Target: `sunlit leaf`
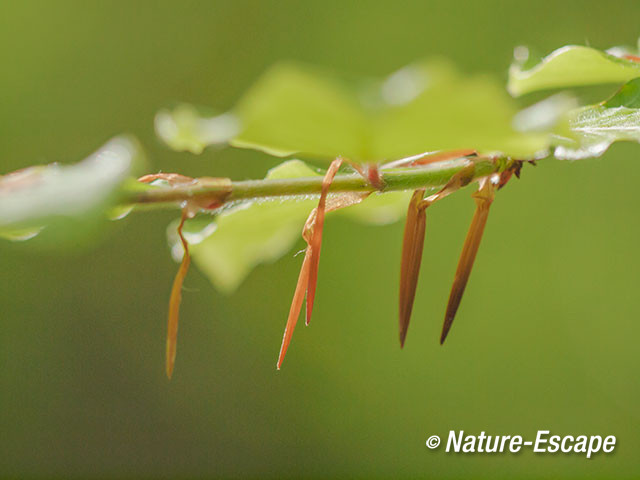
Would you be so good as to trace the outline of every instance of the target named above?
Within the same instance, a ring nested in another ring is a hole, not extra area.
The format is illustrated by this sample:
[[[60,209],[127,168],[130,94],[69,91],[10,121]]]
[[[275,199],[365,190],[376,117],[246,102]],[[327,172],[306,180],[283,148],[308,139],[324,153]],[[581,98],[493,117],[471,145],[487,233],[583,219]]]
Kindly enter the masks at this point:
[[[75,240],[80,236],[90,233],[102,222],[106,221],[108,211],[118,200],[120,186],[131,176],[136,165],[142,161],[142,154],[137,141],[128,137],[116,137],[88,158],[74,165],[64,165],[54,164],[32,167],[0,177],[0,236],[14,240],[24,240],[38,236],[39,242],[56,245]]]
[[[640,63],[623,55],[637,53],[618,49],[613,49],[606,52],[585,46],[565,46],[555,51],[531,67],[525,48],[520,47],[517,51],[516,60],[510,69],[508,87],[509,92],[516,96],[535,91],[541,90],[612,83],[623,83],[640,76]]]
[[[542,100],[518,112],[514,117],[513,122],[514,126],[518,131],[529,132],[546,132],[550,130],[569,127],[566,121],[566,115],[571,111],[577,108],[579,104],[577,98],[566,92],[561,92]]]
[[[191,247],[192,258],[196,264],[221,291],[230,292],[237,288],[254,267],[262,263],[273,262],[289,252],[300,239],[304,222],[313,208],[317,205],[317,195],[285,199],[244,202],[223,211],[214,218],[202,215],[186,222],[184,234]],[[383,224],[398,220],[406,211],[407,192],[393,192],[382,195],[371,195],[360,204],[334,212],[328,215],[342,215],[370,224]],[[289,160],[269,171],[267,178],[272,179],[321,176],[319,172],[298,160]],[[174,259],[179,260],[182,255],[182,248],[175,233],[175,224],[167,229]]]
[[[394,191],[396,192],[374,193],[358,204],[334,213],[338,215],[342,215],[366,224],[377,225],[383,225],[395,222],[403,218],[406,213],[407,205],[411,196],[411,191]]]
[[[430,63],[406,67],[404,75],[423,79],[422,89],[411,100],[387,105],[374,116],[374,126],[370,142],[373,159],[387,159],[400,158],[425,151],[438,150],[475,149],[482,152],[498,151],[519,158],[530,158],[547,147],[548,135],[543,132],[519,132],[514,129],[513,118],[518,110],[502,85],[490,77],[482,75],[461,76],[446,65]],[[412,83],[418,85],[420,81],[416,80]]]
[[[571,113],[569,122],[571,131],[569,137],[559,136],[558,145],[555,150],[555,157],[563,159],[579,159],[599,156],[607,150],[611,144],[617,141],[631,141],[640,142],[640,77],[626,84],[617,94],[607,101],[601,104],[579,108]]]
[[[498,81],[483,75],[462,76],[446,61],[420,62],[403,68],[383,80],[345,81],[320,69],[291,63],[279,64],[267,71],[241,99],[231,113],[239,120],[239,133],[229,141],[234,146],[258,149],[277,156],[299,155],[329,159],[339,156],[362,162],[390,160],[434,150],[476,149],[484,152],[497,151],[522,158],[532,158],[548,147],[548,132],[523,132],[515,129],[512,122],[517,106]],[[197,126],[202,119],[185,122],[184,138],[199,138],[194,151],[199,151],[204,145]]]
[[[357,98],[344,86],[318,69],[285,63],[274,66],[265,73],[242,98],[234,110],[241,123],[241,133],[230,142],[236,146],[261,149],[273,155],[284,156],[296,153],[322,157],[334,157],[340,155],[354,159],[362,158],[366,153],[367,118]]]
[[[188,151],[195,154],[199,154],[208,146],[226,143],[238,133],[239,127],[238,121],[234,115],[228,113],[214,116],[207,116],[199,112],[195,107],[185,104],[181,104],[172,109],[163,109],[157,113],[154,121],[156,134],[172,149],[178,151]]]

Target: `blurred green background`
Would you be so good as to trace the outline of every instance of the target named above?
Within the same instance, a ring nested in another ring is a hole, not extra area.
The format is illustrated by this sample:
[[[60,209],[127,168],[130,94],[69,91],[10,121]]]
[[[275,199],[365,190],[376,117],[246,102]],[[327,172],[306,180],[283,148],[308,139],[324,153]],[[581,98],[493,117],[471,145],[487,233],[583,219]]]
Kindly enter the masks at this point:
[[[466,191],[430,210],[422,276],[405,351],[398,346],[396,309],[402,224],[376,228],[328,218],[314,321],[310,329],[298,328],[282,372],[275,371],[275,362],[301,258],[290,255],[272,265],[258,267],[235,295],[222,297],[195,268],[189,274],[184,295],[176,372],[170,383],[164,375],[165,322],[170,285],[177,266],[170,258],[164,230],[176,213],[155,212],[130,216],[96,247],[60,254],[32,252],[26,246],[1,242],[0,425],[0,476],[290,477],[499,478],[640,478],[639,285],[640,262],[637,181],[640,176],[640,146],[620,143],[600,159],[571,163],[545,160],[499,194],[457,322],[444,348],[437,341],[456,261],[474,206]],[[302,60],[357,74],[384,75],[413,60],[434,54],[449,56],[468,72],[489,71],[504,79],[514,46],[528,43],[544,53],[570,42],[605,47],[636,42],[640,7],[637,1],[449,1],[445,2],[245,1],[197,2],[1,2],[0,7],[0,172],[47,161],[78,161],[116,133],[133,132],[145,143],[153,170],[244,178],[260,177],[278,161],[253,151],[209,150],[199,157],[167,151],[154,137],[152,117],[159,108],[178,100],[227,109],[266,67],[282,58]],[[424,442],[433,433],[445,437],[450,429],[532,437],[539,428],[558,434],[617,435],[616,452],[588,460],[579,455],[455,455],[426,449]]]

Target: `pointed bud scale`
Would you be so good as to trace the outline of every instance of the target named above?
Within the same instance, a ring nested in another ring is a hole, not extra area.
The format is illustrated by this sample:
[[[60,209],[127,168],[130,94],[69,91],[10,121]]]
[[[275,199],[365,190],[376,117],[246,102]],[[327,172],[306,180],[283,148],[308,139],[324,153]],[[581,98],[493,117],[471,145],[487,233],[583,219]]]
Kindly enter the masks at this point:
[[[404,233],[401,262],[400,288],[399,295],[399,337],[402,348],[404,344],[412,311],[419,274],[424,243],[426,220],[425,208],[421,205],[426,189],[419,189],[414,192],[409,204]]]
[[[312,231],[309,246],[311,250],[311,257],[309,260],[309,275],[307,289],[306,314],[306,324],[308,325],[310,321],[313,309],[317,284],[319,261],[322,242],[322,238],[326,208],[326,200],[330,186],[338,170],[342,164],[343,159],[339,157],[332,162],[327,171],[323,180],[320,199],[316,209],[315,222]]]
[[[445,341],[456,314],[472,269],[482,237],[488,216],[490,207],[495,195],[495,187],[490,179],[486,179],[477,192],[472,195],[476,203],[476,209],[466,238],[462,250],[450,295],[447,307],[442,331],[440,341],[441,344]]]
[[[183,283],[189,268],[190,260],[188,245],[183,235],[183,229],[184,223],[187,217],[187,209],[183,211],[177,232],[183,247],[184,253],[182,261],[174,280],[170,298],[168,320],[166,348],[166,373],[168,378],[171,379],[175,363],[177,348],[177,337],[179,317],[179,311],[181,300]]]

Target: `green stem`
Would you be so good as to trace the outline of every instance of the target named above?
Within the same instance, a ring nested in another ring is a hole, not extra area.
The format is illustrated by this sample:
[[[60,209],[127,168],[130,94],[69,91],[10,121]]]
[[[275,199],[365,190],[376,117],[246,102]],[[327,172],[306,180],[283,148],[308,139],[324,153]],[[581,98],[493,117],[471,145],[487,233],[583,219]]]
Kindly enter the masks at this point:
[[[204,184],[159,188],[129,193],[123,203],[132,204],[152,204],[175,203],[194,199],[223,198],[225,202],[252,199],[316,194],[320,194],[323,176],[303,178],[250,180],[231,182],[230,186],[224,183],[208,185]],[[423,187],[436,188],[444,186],[452,176],[468,165],[468,159],[443,162],[423,167],[401,168],[380,171],[384,185],[383,192],[390,191],[412,190]],[[330,188],[330,192],[351,192],[378,191],[371,184],[358,174],[337,175]],[[498,172],[504,161],[483,158],[474,160],[474,180]]]

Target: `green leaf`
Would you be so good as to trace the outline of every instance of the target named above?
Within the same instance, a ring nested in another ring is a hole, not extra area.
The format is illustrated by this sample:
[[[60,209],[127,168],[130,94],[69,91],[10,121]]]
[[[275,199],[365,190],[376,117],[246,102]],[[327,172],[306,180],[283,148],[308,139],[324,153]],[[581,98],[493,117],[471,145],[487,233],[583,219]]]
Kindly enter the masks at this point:
[[[637,109],[640,108],[640,79],[635,79],[623,86],[611,99],[607,100],[604,104],[605,108],[625,107],[633,109]]]
[[[200,112],[196,107],[186,104],[181,104],[172,109],[164,109],[158,112],[154,120],[155,131],[158,137],[172,149],[178,151],[188,151],[195,154],[200,154],[207,146],[225,144],[238,133],[239,126],[238,121],[234,115],[228,113],[219,115],[208,116]]]
[[[107,217],[107,212],[118,200],[120,187],[132,174],[137,165],[142,161],[142,153],[136,140],[128,137],[116,137],[86,159],[74,165],[64,165],[54,164],[32,167],[0,177],[0,236],[13,240],[24,240],[37,236],[39,244],[58,245],[77,241],[79,237],[92,233]]]
[[[276,65],[264,74],[242,98],[232,113],[239,122],[239,133],[230,140],[232,146],[258,149],[277,156],[299,155],[327,159],[342,156],[358,162],[375,162],[395,159],[435,150],[475,149],[484,152],[498,152],[521,158],[535,157],[548,147],[549,132],[524,132],[515,130],[511,122],[517,111],[514,101],[494,79],[482,75],[462,76],[445,60],[418,63],[405,67],[381,81],[375,80],[345,81],[316,68],[290,63]],[[202,138],[201,134],[191,132],[184,134]]]
[[[562,159],[580,159],[601,156],[615,141],[631,141],[640,142],[640,77],[629,82],[615,95],[607,101],[601,104],[584,107],[575,110],[569,115],[570,134],[566,136],[559,136],[555,153],[556,157]]]
[[[617,49],[613,49],[607,52],[584,46],[565,46],[553,52],[531,68],[528,61],[528,55],[519,53],[516,60],[511,66],[509,74],[508,89],[511,94],[517,96],[531,92],[541,90],[613,83],[625,83],[633,78],[640,77],[640,63],[623,58],[623,54],[632,53]],[[523,52],[521,47],[516,52]]]
[[[514,129],[513,118],[518,111],[512,99],[500,84],[490,77],[482,75],[463,77],[446,65],[434,64],[421,64],[406,68],[395,74],[403,76],[407,84],[420,85],[421,89],[411,101],[388,104],[374,116],[374,126],[370,141],[374,159],[389,159],[405,157],[425,151],[438,150],[474,149],[482,152],[501,152],[509,156],[524,158],[534,157],[547,148],[548,134],[541,132],[519,132]],[[406,92],[408,88],[398,81],[397,92]],[[417,80],[407,80],[415,77],[424,79],[422,84]],[[386,81],[386,85],[395,80],[393,75]]]
[[[260,149],[275,156],[288,156],[295,153],[300,153],[318,157],[334,157],[339,155],[358,160],[366,154],[364,142],[368,128],[366,115],[357,99],[334,79],[313,68],[284,63],[273,67],[256,82],[240,101],[234,110],[241,123],[241,133],[230,142],[234,146]]]
[[[235,290],[256,265],[275,261],[287,253],[301,237],[303,225],[310,212],[317,204],[317,197],[310,196],[266,201],[243,202],[219,214],[213,219],[203,215],[186,222],[184,231],[194,262],[220,291],[229,292]],[[371,195],[360,204],[334,212],[366,223],[381,224],[395,221],[403,215],[408,201],[407,192],[394,192],[381,195]],[[299,160],[289,160],[269,171],[267,179],[319,176],[318,172]],[[177,224],[173,223],[167,231],[174,258],[180,259],[183,252],[175,232]]]
[[[412,192],[402,191],[395,191],[397,192],[374,193],[367,197],[360,203],[335,212],[336,215],[341,215],[365,224],[376,225],[386,225],[397,221],[403,218],[406,213],[408,205]]]

